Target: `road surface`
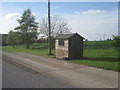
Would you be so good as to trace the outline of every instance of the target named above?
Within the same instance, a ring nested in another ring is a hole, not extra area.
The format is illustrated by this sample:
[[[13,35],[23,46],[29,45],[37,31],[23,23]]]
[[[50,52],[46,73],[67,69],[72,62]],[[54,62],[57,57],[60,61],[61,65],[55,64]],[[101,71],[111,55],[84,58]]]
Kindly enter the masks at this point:
[[[19,52],[17,53],[11,53],[3,52],[3,59],[6,59],[10,61],[18,63],[20,65],[27,66],[25,67],[30,68],[35,71],[41,73],[45,76],[47,76],[53,78],[62,82],[67,83],[67,85],[69,85],[76,88],[118,88],[118,72],[114,71],[107,70],[91,67],[84,65],[77,64],[71,63],[67,61],[62,60],[58,60],[54,58],[48,58],[40,56],[24,53]]]
[[[29,70],[24,68],[24,69],[17,66],[13,64],[12,64],[9,62],[5,60],[3,60],[3,82],[2,87],[5,88],[67,88],[71,87],[62,82],[56,80],[52,78],[48,77],[45,76],[40,73],[35,73],[37,72],[31,71]]]

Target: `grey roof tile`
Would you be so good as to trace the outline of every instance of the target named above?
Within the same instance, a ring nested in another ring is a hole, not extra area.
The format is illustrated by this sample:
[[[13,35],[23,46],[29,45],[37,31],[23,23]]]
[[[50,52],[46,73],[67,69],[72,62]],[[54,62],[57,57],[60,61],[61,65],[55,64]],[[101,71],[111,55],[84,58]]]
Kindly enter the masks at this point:
[[[73,33],[71,34],[62,34],[56,37],[56,39],[68,39],[77,34],[78,33]],[[84,37],[83,37],[78,34],[78,35],[84,39]]]

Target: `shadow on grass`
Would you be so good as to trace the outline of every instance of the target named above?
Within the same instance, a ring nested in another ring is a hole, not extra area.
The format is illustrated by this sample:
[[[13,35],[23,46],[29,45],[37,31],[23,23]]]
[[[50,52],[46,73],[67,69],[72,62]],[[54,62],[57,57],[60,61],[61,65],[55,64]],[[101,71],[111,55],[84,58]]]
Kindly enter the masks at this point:
[[[82,59],[86,60],[95,61],[105,61],[114,62],[118,62],[120,60],[117,58],[110,58],[106,57],[102,58],[89,58],[85,57]]]

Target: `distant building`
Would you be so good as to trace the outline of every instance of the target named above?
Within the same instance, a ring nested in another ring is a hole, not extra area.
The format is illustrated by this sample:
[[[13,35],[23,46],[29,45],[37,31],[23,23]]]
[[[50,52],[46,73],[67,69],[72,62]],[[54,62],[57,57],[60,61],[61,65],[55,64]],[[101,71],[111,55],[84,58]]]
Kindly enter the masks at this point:
[[[8,34],[0,34],[0,46],[4,46],[8,44],[6,42]]]
[[[56,37],[55,44],[55,54],[56,58],[63,59],[79,59],[83,58],[83,40],[84,38],[78,34],[76,33],[72,33],[74,34],[66,34],[58,35],[60,36]]]

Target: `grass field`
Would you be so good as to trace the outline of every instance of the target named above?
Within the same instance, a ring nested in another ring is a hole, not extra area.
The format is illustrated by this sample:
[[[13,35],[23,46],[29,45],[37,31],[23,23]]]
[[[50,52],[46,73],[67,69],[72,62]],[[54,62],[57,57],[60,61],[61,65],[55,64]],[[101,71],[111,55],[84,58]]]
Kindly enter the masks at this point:
[[[120,71],[120,69],[118,67],[118,52],[112,49],[99,49],[101,50],[97,49],[85,49],[84,52],[84,59],[78,60],[72,60],[72,62],[77,63],[83,64],[95,67],[104,68],[104,69],[113,70]]]
[[[30,53],[43,56],[50,57],[54,57],[54,55],[50,56],[48,55],[48,51],[47,47],[48,47],[47,43],[43,43],[39,44],[35,44],[31,45],[30,49],[25,49],[27,48],[23,45],[18,45],[14,48],[11,46],[5,46],[1,49],[4,51],[11,52],[21,52]],[[54,50],[52,50],[52,53],[54,53]]]
[[[114,41],[111,40],[109,41],[85,41],[84,44],[84,48],[89,49],[111,49],[112,48],[111,43]]]
[[[84,64],[90,66],[97,67],[110,70],[120,71],[120,68],[118,68],[118,52],[116,50],[112,49],[111,45],[112,41],[87,41],[89,42],[84,42],[84,58],[80,60],[71,60],[71,62],[76,63]],[[26,49],[24,45],[15,46],[17,47],[13,49],[12,46],[7,46],[3,47],[4,52],[5,51],[12,52],[23,52],[30,53],[43,56],[50,57],[54,57],[54,55],[53,56],[49,56],[48,53],[48,45],[46,43],[43,43],[39,44],[34,44],[29,48],[31,49]],[[54,50],[51,52],[54,54]]]
[[[84,42],[84,59],[78,60],[72,60],[72,62],[77,63],[84,64],[90,66],[97,67],[110,70],[120,71],[120,68],[118,68],[118,51],[114,50],[111,45],[112,41],[86,41],[88,42]]]
[[[2,47],[0,45],[0,50],[2,50]]]

